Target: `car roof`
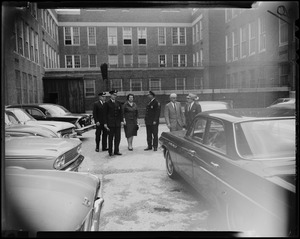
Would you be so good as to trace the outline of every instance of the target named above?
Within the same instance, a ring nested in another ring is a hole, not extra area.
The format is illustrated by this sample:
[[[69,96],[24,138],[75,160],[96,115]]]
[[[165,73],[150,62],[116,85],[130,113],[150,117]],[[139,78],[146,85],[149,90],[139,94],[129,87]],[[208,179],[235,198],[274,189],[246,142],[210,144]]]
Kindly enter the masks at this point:
[[[233,109],[217,110],[203,112],[198,114],[199,115],[204,115],[209,116],[214,118],[218,118],[229,122],[234,123],[246,121],[250,121],[264,119],[287,118],[295,118],[295,110],[291,109],[279,108],[241,108],[237,109]]]

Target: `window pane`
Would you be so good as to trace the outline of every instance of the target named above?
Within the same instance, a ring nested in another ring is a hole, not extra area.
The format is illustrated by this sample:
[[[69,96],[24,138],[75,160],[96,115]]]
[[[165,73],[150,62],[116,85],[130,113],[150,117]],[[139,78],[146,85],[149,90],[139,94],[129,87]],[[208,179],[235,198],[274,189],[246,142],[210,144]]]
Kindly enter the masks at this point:
[[[150,91],[151,90],[155,91],[159,91],[161,90],[160,87],[160,79],[150,79],[149,84]]]
[[[73,68],[72,60],[72,56],[66,56],[66,67],[69,68]]]
[[[74,62],[75,68],[80,68],[81,67],[80,60],[80,56],[74,56]]]
[[[96,67],[96,55],[95,54],[91,54],[90,56],[89,54],[89,67]]]
[[[108,58],[109,67],[118,67],[118,55],[109,55]]]
[[[131,90],[134,91],[141,91],[142,89],[142,83],[140,79],[132,79],[131,82]]]

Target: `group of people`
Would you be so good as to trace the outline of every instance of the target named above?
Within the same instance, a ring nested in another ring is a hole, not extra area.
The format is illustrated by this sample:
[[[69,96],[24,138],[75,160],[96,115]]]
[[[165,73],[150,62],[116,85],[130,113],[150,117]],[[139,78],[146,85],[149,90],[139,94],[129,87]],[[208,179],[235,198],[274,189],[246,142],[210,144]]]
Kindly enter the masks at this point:
[[[118,91],[114,90],[109,91],[110,99],[106,101],[106,93],[102,92],[98,94],[99,100],[94,103],[93,111],[93,115],[96,126],[95,140],[96,142],[96,152],[99,152],[100,140],[102,143],[102,151],[108,151],[109,156],[118,155],[122,155],[119,150],[119,147],[121,139],[121,128],[124,127],[125,136],[127,140],[129,152],[133,150],[133,137],[138,135],[137,134],[139,127],[138,119],[139,115],[137,106],[134,100],[134,95],[130,93],[127,96],[127,101],[123,104],[116,99]],[[187,97],[187,103],[183,112],[180,102],[177,102],[177,95],[173,92],[170,96],[170,102],[166,104],[164,114],[167,125],[170,131],[181,130],[189,126],[193,118],[197,113],[201,112],[201,108],[199,104],[195,103],[197,96],[193,94],[189,94]],[[146,151],[151,150],[157,151],[158,145],[158,130],[161,107],[160,103],[156,100],[154,92],[149,91],[147,95],[149,99],[146,107],[145,118],[144,117],[145,122],[147,139],[147,146],[144,150]]]

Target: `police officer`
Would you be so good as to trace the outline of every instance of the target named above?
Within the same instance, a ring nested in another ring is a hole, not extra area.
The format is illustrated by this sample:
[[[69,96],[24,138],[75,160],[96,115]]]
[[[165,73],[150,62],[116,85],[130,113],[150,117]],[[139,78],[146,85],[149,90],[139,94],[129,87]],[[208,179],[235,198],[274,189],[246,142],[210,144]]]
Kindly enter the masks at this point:
[[[114,90],[113,90],[109,92],[111,98],[104,105],[104,112],[106,117],[104,117],[104,126],[108,131],[109,140],[108,138],[109,145],[108,152],[109,152],[109,156],[113,156],[113,150],[115,155],[122,155],[119,151],[119,146],[121,138],[121,127],[123,124],[123,117],[122,106],[120,102],[116,100],[118,91]],[[113,142],[114,144],[114,150],[113,149]]]
[[[158,143],[158,131],[160,112],[160,103],[155,99],[155,95],[151,90],[147,95],[149,99],[149,101],[146,107],[145,121],[147,137],[147,142],[148,146],[145,150],[152,150],[152,146],[154,151],[157,151]]]
[[[104,110],[104,106],[106,95],[105,97],[106,93],[105,92],[101,92],[97,95],[99,96],[99,100],[94,103],[93,110],[93,115],[94,121],[96,124],[96,130],[95,135],[96,147],[95,151],[98,152],[99,152],[99,146],[101,134],[102,132],[102,151],[104,151],[108,150],[107,147],[107,131],[104,127],[104,115],[105,117]]]

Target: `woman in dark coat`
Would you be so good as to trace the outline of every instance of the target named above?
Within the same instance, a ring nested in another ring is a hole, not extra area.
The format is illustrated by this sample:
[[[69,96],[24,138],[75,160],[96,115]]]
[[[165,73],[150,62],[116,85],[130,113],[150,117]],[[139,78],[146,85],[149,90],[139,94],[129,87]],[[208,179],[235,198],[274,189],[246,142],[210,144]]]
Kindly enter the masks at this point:
[[[133,136],[137,136],[138,124],[138,111],[137,106],[135,102],[133,102],[134,98],[134,95],[132,94],[128,94],[127,96],[127,100],[123,105],[122,110],[123,108],[124,126],[125,136],[126,136],[128,143],[128,150],[132,151],[133,150],[132,145],[133,140]]]

